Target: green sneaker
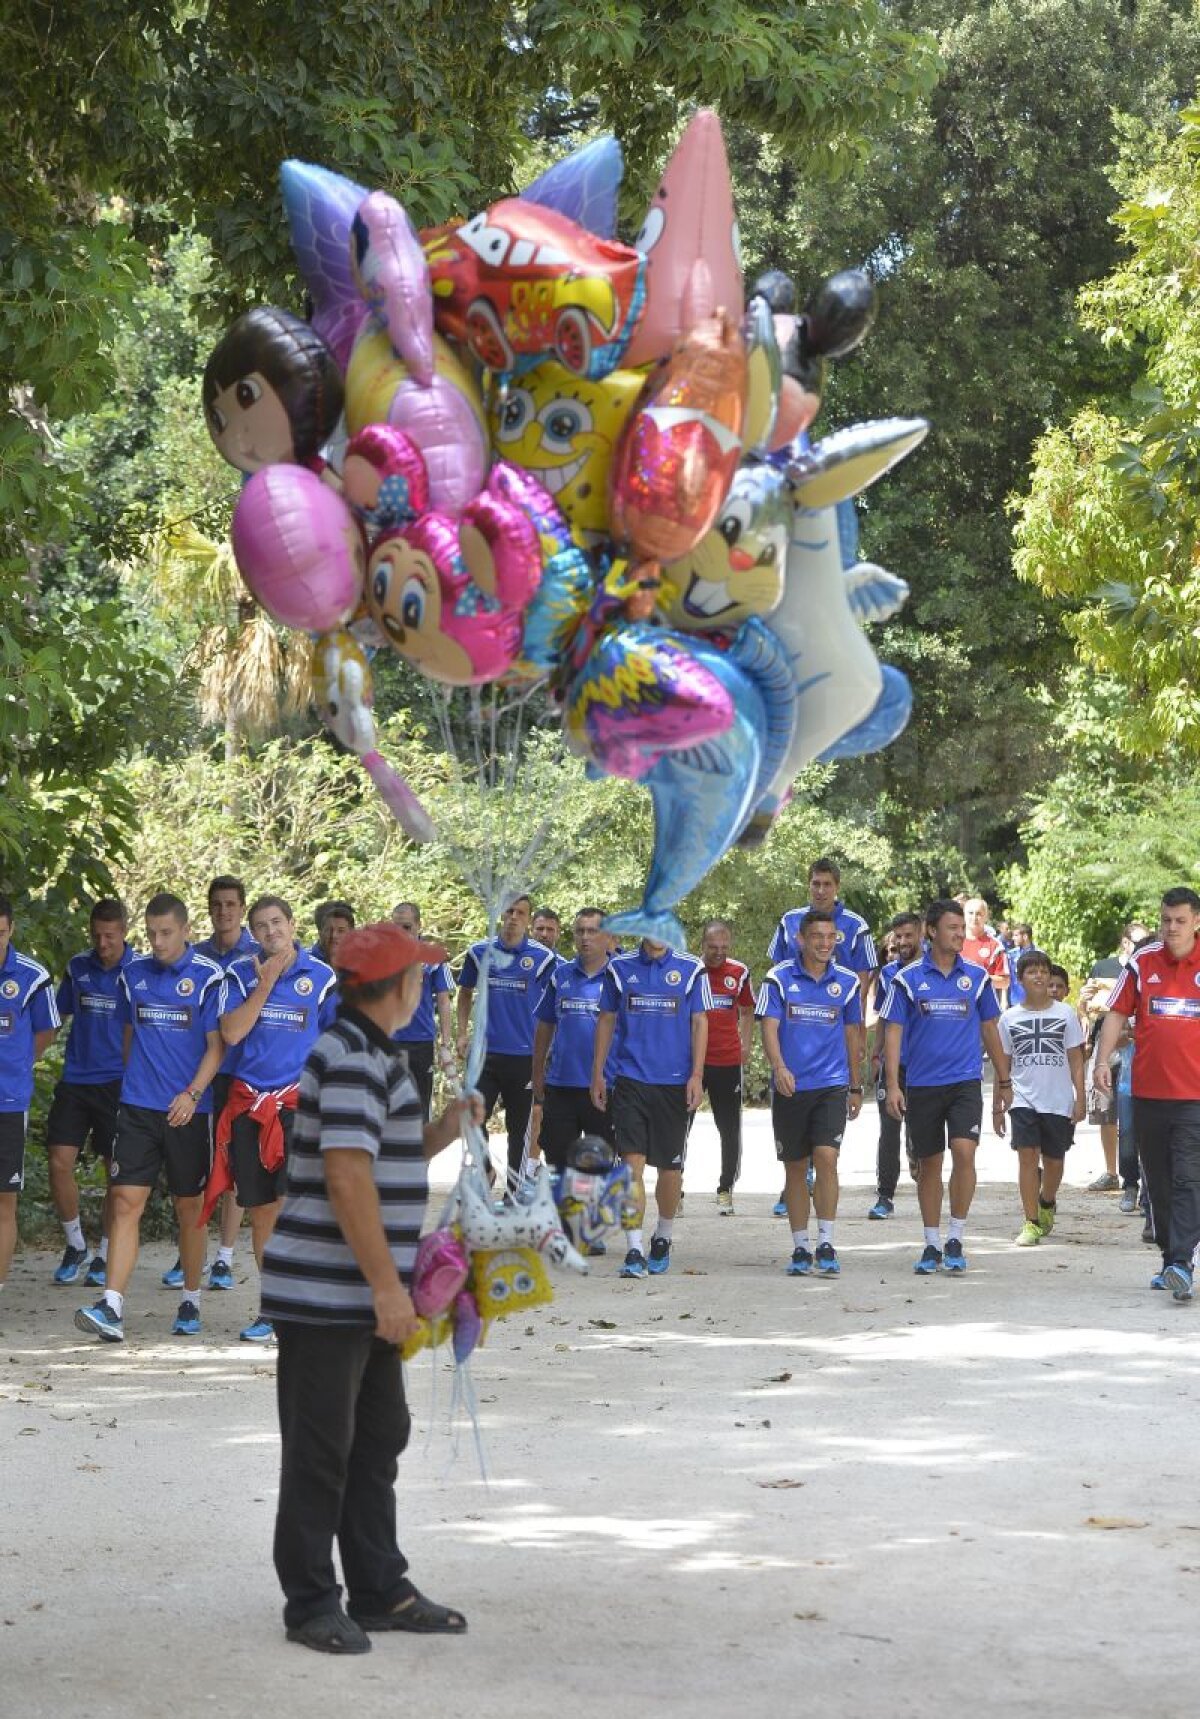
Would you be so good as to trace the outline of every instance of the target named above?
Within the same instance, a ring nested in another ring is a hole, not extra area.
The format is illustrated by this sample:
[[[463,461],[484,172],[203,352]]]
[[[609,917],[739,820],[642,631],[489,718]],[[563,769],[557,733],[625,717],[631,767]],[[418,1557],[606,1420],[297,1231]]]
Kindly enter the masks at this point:
[[[1042,1236],[1048,1236],[1054,1228],[1056,1216],[1056,1207],[1052,1205],[1048,1206],[1039,1201],[1037,1222],[1037,1226]]]
[[[1028,1246],[1037,1245],[1042,1238],[1043,1232],[1039,1224],[1031,1220],[1025,1220],[1021,1230],[1015,1240],[1017,1246]]]

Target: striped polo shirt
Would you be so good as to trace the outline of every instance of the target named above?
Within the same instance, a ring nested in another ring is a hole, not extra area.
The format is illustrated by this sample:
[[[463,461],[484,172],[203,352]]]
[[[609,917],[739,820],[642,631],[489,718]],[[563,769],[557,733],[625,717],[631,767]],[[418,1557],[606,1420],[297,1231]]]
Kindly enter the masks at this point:
[[[410,1276],[424,1215],[428,1188],[421,1101],[404,1053],[362,1012],[343,1006],[334,1024],[317,1039],[302,1073],[288,1164],[286,1193],[273,1234],[264,1251],[261,1312],[269,1320],[328,1325],[374,1325],[373,1295],[336,1220],[327,1191],[323,1154],[345,1148],[369,1151],[389,1250],[403,1280]]]

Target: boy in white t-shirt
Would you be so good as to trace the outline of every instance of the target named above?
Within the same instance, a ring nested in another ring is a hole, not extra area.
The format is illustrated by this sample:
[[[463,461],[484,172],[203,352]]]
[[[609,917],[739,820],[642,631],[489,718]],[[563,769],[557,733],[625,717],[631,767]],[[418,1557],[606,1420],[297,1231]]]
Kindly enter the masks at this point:
[[[1065,1154],[1073,1142],[1074,1124],[1083,1118],[1086,1110],[1084,1032],[1075,1010],[1051,996],[1051,963],[1047,955],[1030,949],[1017,962],[1017,978],[1025,993],[1024,1003],[1005,1009],[998,1022],[1001,1043],[1011,1059],[1012,1098],[1008,1114],[1013,1149],[1017,1151],[1019,1188],[1025,1220],[1015,1243],[1022,1246],[1034,1245],[1051,1232],[1055,1220],[1056,1196],[1065,1168]],[[1005,1132],[1005,1109],[997,1092],[992,1121],[998,1135]]]

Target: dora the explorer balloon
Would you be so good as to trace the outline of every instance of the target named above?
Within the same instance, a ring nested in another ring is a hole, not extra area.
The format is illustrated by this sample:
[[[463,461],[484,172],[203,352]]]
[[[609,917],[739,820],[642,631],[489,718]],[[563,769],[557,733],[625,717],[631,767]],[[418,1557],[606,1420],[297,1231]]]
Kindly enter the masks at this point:
[[[536,591],[542,570],[537,530],[521,511],[495,494],[486,490],[467,506],[459,520],[431,511],[403,528],[384,532],[372,547],[365,592],[370,613],[394,650],[430,678],[452,685],[480,684],[495,679],[509,668],[520,652],[524,609]]]
[[[206,421],[216,448],[231,465],[249,475],[267,465],[284,462],[321,470],[320,449],[332,434],[343,407],[343,386],[340,372],[329,346],[308,324],[285,309],[261,305],[246,312],[232,324],[210,356],[203,375],[202,394]]]
[[[792,510],[787,474],[769,463],[744,463],[737,472],[715,525],[686,557],[664,567],[665,582],[659,605],[670,625],[688,632],[733,634],[750,615],[767,616],[781,603]]]

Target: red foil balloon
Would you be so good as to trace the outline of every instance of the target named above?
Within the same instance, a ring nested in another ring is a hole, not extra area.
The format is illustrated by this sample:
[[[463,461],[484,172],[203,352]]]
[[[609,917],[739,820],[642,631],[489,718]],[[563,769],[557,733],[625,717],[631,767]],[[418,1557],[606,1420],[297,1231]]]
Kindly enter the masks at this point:
[[[641,558],[670,562],[688,554],[715,522],[741,458],[748,372],[747,350],[740,330],[730,315],[720,311],[697,324],[681,341],[627,428],[613,469],[612,524],[614,538]]]

